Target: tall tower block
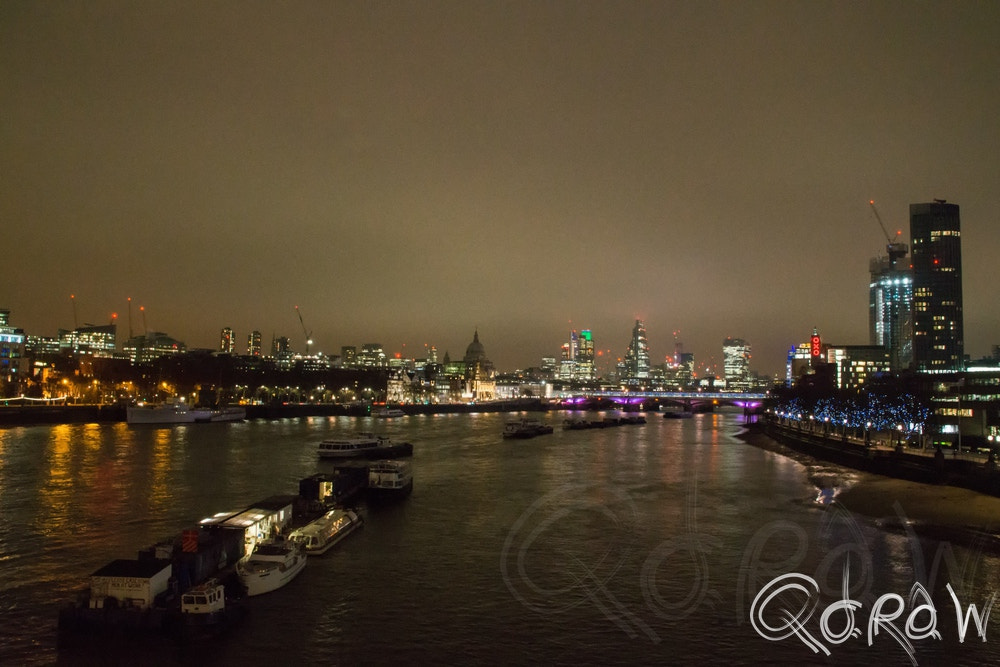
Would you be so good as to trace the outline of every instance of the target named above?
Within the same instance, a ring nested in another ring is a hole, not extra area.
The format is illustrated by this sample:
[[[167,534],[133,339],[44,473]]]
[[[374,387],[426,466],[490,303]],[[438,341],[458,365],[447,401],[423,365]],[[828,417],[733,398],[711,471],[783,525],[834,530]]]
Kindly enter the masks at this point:
[[[913,285],[913,366],[916,370],[926,372],[963,370],[964,366],[964,335],[962,289],[961,242],[959,206],[935,199],[933,203],[910,204],[911,254]]]

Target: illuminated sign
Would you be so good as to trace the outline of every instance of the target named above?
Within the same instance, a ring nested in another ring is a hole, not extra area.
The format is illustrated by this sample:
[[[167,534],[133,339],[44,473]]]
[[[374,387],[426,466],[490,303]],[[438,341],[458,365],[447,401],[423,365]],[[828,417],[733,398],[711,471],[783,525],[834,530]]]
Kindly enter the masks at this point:
[[[815,334],[811,337],[810,344],[810,350],[812,358],[817,358],[821,356],[821,341],[820,336]]]

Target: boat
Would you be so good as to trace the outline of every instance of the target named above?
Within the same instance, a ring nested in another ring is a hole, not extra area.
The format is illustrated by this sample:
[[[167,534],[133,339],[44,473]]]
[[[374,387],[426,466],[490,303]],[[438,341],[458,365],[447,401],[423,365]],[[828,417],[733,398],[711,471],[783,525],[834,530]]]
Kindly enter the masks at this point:
[[[211,422],[219,422],[242,421],[246,419],[246,409],[242,407],[225,407],[211,410],[208,421]]]
[[[177,402],[170,404],[141,404],[127,407],[127,424],[173,424],[192,423],[210,420],[212,410],[205,408],[196,408],[182,402]]]
[[[394,443],[388,438],[374,435],[370,433],[363,433],[351,438],[323,440],[317,447],[317,452],[320,458],[337,458],[342,459],[357,458],[378,459],[412,455],[412,445],[408,443]]]
[[[298,575],[305,566],[307,558],[298,543],[266,543],[257,547],[250,556],[244,558],[237,563],[236,568],[240,581],[246,587],[248,596],[264,594],[281,588]]]
[[[289,542],[300,544],[307,555],[321,555],[325,553],[342,539],[362,525],[362,518],[352,510],[334,509],[306,525],[291,532],[288,537]]]
[[[241,421],[246,418],[246,409],[241,407],[228,407],[215,409],[190,406],[182,402],[170,404],[143,404],[127,407],[127,424],[178,424]]]
[[[245,598],[241,595],[229,595],[226,587],[218,579],[212,578],[190,589],[181,596],[180,608],[182,623],[180,628],[185,638],[195,638],[220,634],[242,620],[246,613]]]
[[[406,416],[406,413],[402,409],[396,408],[383,408],[377,412],[375,416],[378,418],[392,418]]]
[[[520,420],[506,423],[502,436],[505,438],[524,439],[535,437],[539,435],[549,434],[553,432],[552,426],[542,423],[536,419],[525,418]]]
[[[408,496],[412,491],[413,486],[412,469],[409,461],[391,460],[386,460],[369,465],[368,478],[368,497],[370,501],[376,502],[396,500]]]

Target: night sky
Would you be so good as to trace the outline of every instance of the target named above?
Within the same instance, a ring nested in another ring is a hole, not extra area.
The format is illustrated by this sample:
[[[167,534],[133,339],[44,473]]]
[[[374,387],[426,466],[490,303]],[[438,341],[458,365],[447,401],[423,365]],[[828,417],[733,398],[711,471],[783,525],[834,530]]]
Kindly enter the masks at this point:
[[[162,330],[194,347],[217,347],[221,327],[233,326],[241,349],[250,330],[291,337],[294,350],[304,349],[296,305],[316,341],[312,349],[339,355],[340,347],[380,341],[389,352],[421,357],[425,343],[460,359],[477,328],[488,355],[501,371],[538,364],[542,356],[556,356],[570,329],[593,329],[597,349],[623,357],[635,318],[646,322],[654,364],[673,350],[674,333],[698,362],[719,361],[725,336],[745,337],[754,347],[754,369],[782,372],[786,351],[818,327],[826,343],[868,344],[868,263],[887,243],[868,203],[873,198],[885,223],[909,240],[908,204],[942,198],[961,205],[966,352],[983,357],[1000,338],[993,263],[1000,252],[1000,3],[992,2],[292,2],[171,2],[5,2],[0,5],[0,219],[3,231],[0,303],[29,334],[53,335],[76,322],[104,324],[117,311],[120,342],[128,332],[127,298],[133,299],[133,329]]]

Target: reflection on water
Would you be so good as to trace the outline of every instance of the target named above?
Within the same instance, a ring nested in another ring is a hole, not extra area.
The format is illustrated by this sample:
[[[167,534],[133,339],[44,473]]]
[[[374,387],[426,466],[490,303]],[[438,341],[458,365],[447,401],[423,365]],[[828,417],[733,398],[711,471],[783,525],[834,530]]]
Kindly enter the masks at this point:
[[[845,558],[852,561],[852,585],[870,610],[875,595],[890,592],[906,596],[922,567],[935,600],[947,601],[946,581],[971,593],[993,590],[999,574],[997,557],[970,544],[939,552],[902,531],[886,532],[830,503],[849,475],[829,465],[810,468],[780,455],[747,446],[732,436],[740,429],[737,415],[713,414],[672,421],[650,413],[647,424],[578,431],[562,431],[521,442],[501,439],[506,414],[458,414],[383,419],[336,417],[144,428],[118,424],[19,428],[0,431],[0,633],[0,664],[52,663],[56,610],[100,566],[174,534],[213,513],[297,489],[298,479],[335,467],[316,456],[316,443],[326,437],[372,431],[414,443],[414,492],[403,504],[367,511],[366,526],[309,567],[287,589],[256,600],[246,628],[204,650],[213,664],[304,663],[355,664],[390,659],[408,664],[503,664],[517,647],[531,646],[530,662],[595,664],[732,663],[806,663],[816,657],[797,640],[766,641],[748,623],[753,596],[775,576],[796,571],[815,578],[831,601],[837,598]],[[960,644],[951,630],[940,642],[923,642],[915,648],[921,665],[957,656],[969,662],[998,662],[997,640]],[[880,637],[872,647],[853,640],[837,647],[832,659],[839,663],[907,661],[900,647]],[[132,663],[184,664],[172,654],[136,652]],[[94,657],[64,652],[60,660],[72,665]],[[558,427],[563,415],[541,415]]]

